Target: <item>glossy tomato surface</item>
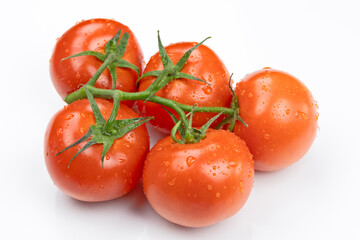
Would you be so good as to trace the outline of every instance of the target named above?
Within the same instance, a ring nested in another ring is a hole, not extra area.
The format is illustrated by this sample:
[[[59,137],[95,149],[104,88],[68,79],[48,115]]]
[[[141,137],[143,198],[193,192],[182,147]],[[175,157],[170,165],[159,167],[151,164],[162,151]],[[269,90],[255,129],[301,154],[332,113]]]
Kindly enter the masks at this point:
[[[200,227],[214,224],[235,214],[245,203],[250,193],[254,179],[254,169],[252,156],[244,141],[230,131],[209,129],[206,138],[197,143],[191,144],[182,144],[174,143],[170,136],[159,141],[151,150],[146,159],[143,172],[143,182],[144,192],[149,202],[156,212],[166,219],[177,224],[190,227]]]
[[[90,50],[103,53],[106,42],[113,38],[118,31],[122,29],[122,36],[126,31],[130,35],[125,53],[123,59],[137,66],[142,72],[143,66],[143,54],[139,44],[136,38],[130,29],[126,26],[113,20],[105,19],[90,19],[92,20],[83,21],[77,24],[64,33],[57,41],[50,62],[50,73],[52,81],[57,91],[63,99],[70,93],[80,88],[82,84],[86,84],[102,64],[103,62],[92,56],[82,56],[60,61],[64,58],[81,52]],[[136,87],[137,73],[133,70],[125,68],[116,68],[117,78],[116,89],[128,92],[136,92]],[[101,75],[95,84],[95,87],[107,89],[112,89],[112,82],[110,73],[107,68]],[[129,107],[133,102],[126,102]]]
[[[204,83],[195,80],[183,79],[173,80],[155,94],[158,96],[176,101],[180,103],[192,106],[197,102],[197,106],[208,106],[229,107],[231,100],[231,92],[228,85],[229,78],[229,74],[225,66],[219,57],[208,47],[204,45],[200,45],[197,49],[192,52],[181,72],[190,74],[205,81],[212,86],[209,86]],[[144,105],[143,101],[138,101],[138,107],[142,116],[155,116],[155,119],[150,121],[152,125],[162,132],[169,133],[174,124],[171,118],[167,112],[161,108],[161,105],[147,101]],[[197,44],[193,42],[183,42],[170,45],[164,48],[175,65],[184,54],[184,53]],[[163,65],[159,53],[155,53],[151,58],[147,64],[144,73],[155,70],[163,70]],[[193,127],[199,127],[206,123],[210,118],[216,115],[212,113],[195,113],[193,120]],[[138,91],[142,91],[148,88],[152,82],[157,78],[155,77],[147,77],[141,80]],[[173,110],[169,109],[168,110],[176,115]]]
[[[273,171],[282,169],[298,161],[309,149],[316,135],[318,127],[318,119],[317,104],[312,95],[305,85],[296,78],[287,73],[269,68],[265,68],[248,75],[237,84],[235,91],[239,101],[240,115],[248,125],[247,129],[239,121],[235,127],[234,132],[245,141],[254,157],[255,165],[255,170],[268,171]]]
[[[45,161],[50,176],[57,187],[70,196],[79,200],[92,202],[97,201],[104,201],[120,197],[128,192],[135,187],[140,178],[144,160],[149,149],[149,137],[145,125],[142,125],[116,140],[104,158],[104,168],[101,164],[101,156],[103,145],[99,144],[94,145],[87,149],[73,160],[68,169],[68,164],[71,158],[85,145],[87,141],[73,147],[56,156],[54,155],[59,152],[85,135],[91,125],[96,123],[88,99],[75,102],[65,107],[53,116],[46,130],[44,149]],[[117,119],[124,119],[138,117],[137,113],[121,103]],[[109,118],[112,108],[112,102],[100,99],[96,101],[105,119]]]

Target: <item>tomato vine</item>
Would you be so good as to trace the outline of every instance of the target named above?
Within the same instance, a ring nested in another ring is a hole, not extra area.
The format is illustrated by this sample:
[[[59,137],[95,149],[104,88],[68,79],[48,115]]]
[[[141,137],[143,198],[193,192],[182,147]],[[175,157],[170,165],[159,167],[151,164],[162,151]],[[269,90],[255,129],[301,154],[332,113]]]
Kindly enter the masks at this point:
[[[79,154],[87,148],[94,144],[103,144],[102,163],[106,153],[110,148],[114,140],[120,137],[140,125],[151,119],[149,118],[140,118],[134,119],[128,122],[124,120],[115,120],[120,101],[129,100],[140,100],[154,102],[170,108],[176,111],[179,116],[179,120],[169,112],[174,120],[175,125],[171,132],[174,141],[183,144],[196,143],[205,137],[207,129],[216,118],[223,114],[228,116],[216,127],[219,128],[229,123],[229,130],[232,131],[236,120],[247,126],[240,116],[238,109],[238,101],[231,86],[231,76],[229,80],[229,84],[233,97],[230,108],[222,107],[201,107],[182,104],[172,100],[156,96],[155,93],[161,89],[172,80],[177,79],[184,78],[201,82],[208,85],[211,85],[203,80],[189,74],[180,72],[193,51],[211,37],[209,37],[194,46],[186,52],[175,65],[168,55],[161,41],[160,35],[158,31],[158,45],[161,58],[164,69],[160,70],[151,71],[138,78],[137,82],[143,78],[149,76],[156,76],[156,80],[145,90],[140,92],[127,92],[115,89],[116,83],[116,67],[127,68],[133,69],[139,75],[139,69],[134,65],[122,59],[126,49],[129,34],[125,33],[121,39],[121,29],[105,46],[105,54],[92,51],[86,51],[67,57],[62,60],[89,55],[95,56],[104,63],[101,66],[86,84],[76,91],[66,96],[65,101],[69,104],[81,99],[89,98],[96,120],[96,122],[83,137],[60,152],[58,154],[90,138],[89,142],[71,159],[70,163]],[[113,100],[113,111],[108,121],[104,120],[95,103],[94,97]],[[211,112],[219,114],[212,118],[199,129],[192,128],[192,115],[196,112]],[[107,67],[110,71],[113,83],[112,89],[103,89],[93,86],[101,74]],[[178,140],[175,135],[178,130],[182,139]],[[190,113],[189,119],[186,117],[185,111]],[[109,133],[109,129],[113,129],[116,133]],[[121,130],[122,134],[117,132]]]

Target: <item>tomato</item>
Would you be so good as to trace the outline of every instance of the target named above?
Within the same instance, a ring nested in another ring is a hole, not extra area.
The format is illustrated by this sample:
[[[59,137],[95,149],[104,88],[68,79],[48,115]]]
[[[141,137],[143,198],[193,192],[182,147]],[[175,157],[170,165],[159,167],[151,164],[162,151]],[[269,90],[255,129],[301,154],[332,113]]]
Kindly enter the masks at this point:
[[[115,140],[104,160],[104,168],[101,164],[101,156],[103,145],[99,144],[94,145],[87,149],[73,160],[68,168],[69,161],[87,142],[81,143],[71,148],[56,156],[54,155],[59,152],[85,135],[91,125],[95,124],[95,119],[88,100],[87,99],[74,102],[55,114],[48,125],[45,137],[45,144],[44,149],[46,166],[50,176],[57,187],[70,196],[79,200],[92,202],[109,200],[120,197],[134,188],[140,179],[144,160],[149,149],[149,137],[145,126],[143,125],[129,132],[121,138]],[[98,99],[96,101],[105,119],[108,119],[112,110],[112,103],[106,100]],[[136,113],[121,103],[116,119],[124,119],[138,117]]]
[[[284,72],[268,68],[265,68],[248,75],[237,84],[235,91],[239,101],[239,105],[240,115],[249,127],[244,127],[239,121],[235,126],[234,132],[243,139],[244,139],[254,157],[255,165],[255,170],[268,171],[273,171],[282,169],[298,161],[309,149],[316,135],[318,127],[318,121],[317,104],[308,88],[296,78]]]
[[[82,21],[71,28],[58,39],[50,61],[50,73],[52,81],[57,91],[63,99],[70,93],[80,88],[82,84],[86,84],[103,62],[93,56],[82,56],[60,61],[64,58],[85,51],[91,50],[103,53],[106,42],[113,38],[120,29],[122,30],[122,36],[126,31],[130,35],[125,53],[123,59],[133,64],[139,68],[141,73],[143,66],[143,54],[139,44],[136,38],[130,29],[126,26],[113,20],[103,19],[90,19],[92,20]],[[125,68],[116,67],[117,76],[116,89],[128,92],[136,92],[136,87],[137,73],[133,70]],[[107,89],[112,89],[112,81],[110,73],[107,68],[101,75],[95,84],[95,87]],[[132,106],[133,102],[125,102],[128,106]]]
[[[156,212],[166,219],[177,224],[190,227],[199,227],[213,224],[234,215],[245,203],[250,193],[254,179],[254,168],[252,156],[244,141],[231,132],[224,130],[215,130],[209,129],[206,137],[197,143],[189,144],[182,144],[174,143],[170,136],[166,137],[158,142],[150,151],[145,161],[143,173],[143,184],[144,192],[149,202]]]
[[[211,49],[204,45],[201,45],[192,52],[181,72],[189,74],[208,82],[211,86],[206,85],[206,84],[195,80],[183,79],[173,80],[155,94],[158,96],[176,101],[183,104],[189,105],[206,106],[229,107],[231,100],[231,92],[228,85],[229,78],[229,74],[225,66],[221,60]],[[142,100],[137,102],[140,113],[144,116],[155,116],[155,119],[150,121],[152,125],[162,132],[169,133],[171,129],[174,125],[173,121],[167,112],[158,104],[150,102],[143,103]],[[175,65],[185,53],[185,52],[197,44],[193,42],[182,42],[169,45],[164,48]],[[163,67],[159,52],[152,56],[146,66],[144,73],[156,70],[162,70]],[[208,121],[212,117],[217,113],[195,113],[193,120],[193,127],[200,127]],[[157,78],[155,77],[146,77],[140,81],[138,91],[142,91],[148,88],[152,82]],[[172,108],[168,110],[176,115]]]

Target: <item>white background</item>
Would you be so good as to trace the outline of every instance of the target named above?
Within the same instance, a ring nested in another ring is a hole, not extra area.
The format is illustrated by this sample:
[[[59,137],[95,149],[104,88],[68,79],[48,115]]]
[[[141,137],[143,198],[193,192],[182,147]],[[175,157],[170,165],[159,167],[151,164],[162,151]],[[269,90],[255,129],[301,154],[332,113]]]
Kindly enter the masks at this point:
[[[155,1],[73,1],[2,1],[0,20],[1,85],[0,150],[1,165],[0,172],[1,195],[0,202],[0,239],[107,239],[278,239],[360,239],[359,227],[360,205],[360,153],[359,101],[360,63],[360,7],[357,0],[326,1],[314,0],[290,1],[283,0],[261,1]],[[46,171],[43,155],[43,137],[48,122],[53,114],[65,105],[54,89],[49,76],[49,60],[56,38],[78,21],[95,17],[112,18],[129,26],[136,35],[143,49],[146,62],[157,50],[156,30],[160,29],[164,45],[180,41],[199,41],[208,36],[213,36],[206,44],[217,52],[237,81],[248,73],[267,66],[286,71],[300,78],[312,92],[320,106],[320,131],[311,149],[301,161],[282,171],[271,173],[256,172],[254,188],[248,201],[242,210],[232,218],[212,226],[198,229],[185,228],[169,223],[154,212],[144,198],[140,185],[124,198],[102,203],[83,203],[67,197],[54,186]]]

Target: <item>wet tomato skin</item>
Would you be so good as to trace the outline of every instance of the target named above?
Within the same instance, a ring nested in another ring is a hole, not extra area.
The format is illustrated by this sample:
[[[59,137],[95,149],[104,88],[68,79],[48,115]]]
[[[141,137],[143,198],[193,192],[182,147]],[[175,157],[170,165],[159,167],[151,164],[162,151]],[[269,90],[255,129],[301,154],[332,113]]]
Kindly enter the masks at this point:
[[[90,126],[96,122],[88,100],[79,100],[67,106],[55,114],[48,125],[45,136],[44,149],[46,166],[49,174],[56,186],[68,195],[76,199],[89,202],[93,202],[104,201],[120,197],[134,188],[140,179],[144,160],[149,149],[149,137],[145,125],[143,125],[131,131],[119,139],[115,140],[104,160],[104,167],[101,166],[101,155],[103,146],[99,144],[94,145],[87,149],[73,160],[69,168],[67,167],[70,160],[86,143],[86,141],[65,151],[57,156],[54,155],[86,134]],[[112,108],[112,103],[98,98],[96,101],[105,119],[109,118]],[[136,113],[121,103],[117,117],[119,119],[138,117]]]
[[[247,128],[238,122],[235,127],[234,132],[245,141],[254,157],[255,165],[255,170],[268,171],[276,171],[287,167],[301,159],[311,146],[316,135],[318,127],[318,119],[317,104],[308,88],[295,77],[285,72],[269,68],[265,68],[245,76],[236,86],[235,92],[239,100],[240,115],[248,125]]]
[[[245,203],[250,193],[254,179],[254,169],[252,156],[244,142],[234,134],[224,130],[209,130],[205,139],[196,144],[180,144],[174,143],[170,136],[159,141],[150,151],[145,161],[143,173],[143,182],[144,192],[149,202],[156,212],[169,221],[186,227],[199,227],[211,225],[234,215]]]
[[[92,20],[81,21],[64,33],[57,41],[50,60],[50,75],[54,86],[59,94],[64,99],[70,93],[75,91],[81,87],[81,84],[86,84],[103,62],[92,56],[82,56],[62,61],[63,58],[85,51],[93,50],[103,53],[106,42],[113,38],[120,29],[122,30],[122,36],[126,31],[130,36],[126,50],[123,59],[137,66],[142,72],[143,66],[143,54],[139,44],[135,36],[128,27],[116,21],[107,19],[90,19]],[[137,73],[133,70],[124,68],[116,68],[117,78],[116,89],[128,92],[136,92],[136,87]],[[112,82],[110,73],[107,68],[101,75],[95,84],[95,87],[106,89],[112,89]],[[125,102],[130,107],[133,105],[133,101]]]
[[[195,80],[183,79],[173,80],[155,94],[158,96],[176,101],[180,103],[192,106],[196,103],[199,106],[208,106],[229,107],[231,100],[231,92],[228,85],[229,77],[229,73],[221,59],[207,46],[202,45],[193,51],[181,72],[189,74],[208,82],[211,86],[206,85],[206,84]],[[144,116],[155,116],[155,118],[149,122],[161,132],[169,133],[174,124],[172,119],[166,111],[162,109],[161,105],[147,101],[144,105],[143,101],[137,101],[139,112]],[[180,42],[164,47],[174,64],[178,62],[185,52],[197,44],[194,42]],[[159,52],[151,57],[145,68],[144,73],[155,70],[162,70],[163,67]],[[193,127],[200,127],[217,114],[211,113],[195,113],[193,120]],[[140,81],[138,91],[143,91],[149,87],[156,77],[146,77]],[[178,116],[173,109],[167,109],[171,112]],[[214,125],[221,121],[220,117]]]

